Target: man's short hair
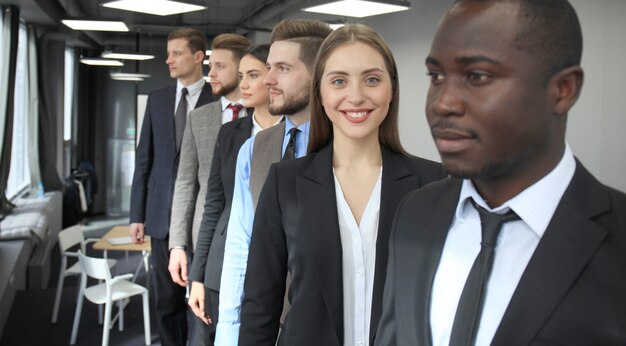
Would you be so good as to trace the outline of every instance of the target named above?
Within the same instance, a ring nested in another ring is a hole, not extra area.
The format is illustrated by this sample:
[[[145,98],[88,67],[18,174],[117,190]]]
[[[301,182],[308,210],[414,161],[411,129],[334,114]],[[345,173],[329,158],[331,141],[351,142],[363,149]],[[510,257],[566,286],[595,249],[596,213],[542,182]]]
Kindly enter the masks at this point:
[[[286,41],[298,43],[300,46],[300,59],[305,65],[309,71],[312,71],[317,53],[323,41],[332,31],[329,25],[323,22],[315,20],[283,20],[274,27],[271,34],[270,42],[273,43],[277,41]]]
[[[212,43],[212,50],[221,49],[225,49],[231,51],[233,54],[233,59],[238,62],[242,58],[246,51],[252,44],[250,40],[243,36],[236,34],[229,33],[225,33],[217,36],[213,38]]]
[[[204,55],[208,46],[206,36],[202,32],[196,29],[190,28],[180,28],[171,32],[168,36],[167,41],[170,41],[174,39],[184,39],[188,41],[188,46],[193,54],[194,52],[201,51]]]
[[[547,80],[556,73],[567,67],[580,65],[582,53],[582,31],[578,17],[572,5],[566,0],[458,0],[454,3],[472,2],[470,1],[489,3],[508,2],[519,6],[519,10],[517,34],[515,45],[518,49],[528,51],[542,61],[546,61],[546,68],[543,72]]]

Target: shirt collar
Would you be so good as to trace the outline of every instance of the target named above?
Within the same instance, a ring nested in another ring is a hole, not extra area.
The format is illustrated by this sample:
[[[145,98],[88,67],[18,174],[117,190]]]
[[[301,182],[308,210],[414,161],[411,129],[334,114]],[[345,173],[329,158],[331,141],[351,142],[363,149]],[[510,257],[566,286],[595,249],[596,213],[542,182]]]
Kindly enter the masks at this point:
[[[192,96],[200,92],[204,86],[205,82],[204,78],[201,78],[201,79],[189,85],[185,86],[178,80],[177,83],[177,95],[181,92],[182,88],[187,88],[188,92],[189,95]]]
[[[462,220],[468,217],[468,213],[474,209],[469,200],[471,197],[478,204],[488,210],[497,213],[504,213],[511,208],[541,239],[557,207],[575,172],[576,164],[573,154],[567,142],[563,156],[557,166],[549,173],[541,179],[530,186],[511,199],[494,209],[489,208],[474,186],[470,179],[464,179],[456,212],[456,218]]]
[[[223,113],[231,103],[234,104],[239,104],[243,105],[243,99],[239,99],[239,100],[233,102],[233,101],[228,100],[225,96],[221,96],[220,100],[221,102],[221,108]]]
[[[308,138],[310,125],[310,121],[308,119],[307,121],[297,127],[298,129],[306,135],[306,138]],[[291,128],[296,127],[291,120],[289,116],[285,116],[285,124],[286,122],[285,131],[285,136],[288,136],[291,129]]]

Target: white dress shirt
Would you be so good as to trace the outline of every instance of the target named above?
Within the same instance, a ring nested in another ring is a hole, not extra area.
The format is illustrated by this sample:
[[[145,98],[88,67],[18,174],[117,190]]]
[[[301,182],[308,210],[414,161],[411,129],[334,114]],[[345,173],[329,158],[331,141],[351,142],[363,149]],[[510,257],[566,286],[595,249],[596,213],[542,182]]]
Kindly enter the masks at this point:
[[[177,109],[181,96],[181,91],[183,88],[187,88],[188,92],[186,96],[187,104],[187,115],[194,109],[204,86],[206,82],[203,78],[185,87],[180,81],[177,81],[176,95],[175,106]],[[177,113],[175,108],[173,116]]]
[[[231,104],[235,105],[236,104],[241,104],[243,107],[243,99],[240,99],[236,101],[231,101],[226,98],[227,97],[222,96],[220,99],[221,103],[222,115],[221,123],[224,124],[230,122],[232,119],[233,114],[233,110],[227,107]],[[238,118],[241,118],[247,116],[246,109],[244,106],[238,114]]]
[[[576,164],[570,148],[567,144],[564,154],[558,165],[547,175],[511,199],[495,209],[489,208],[470,180],[464,179],[455,216],[446,239],[438,269],[434,280],[430,305],[430,317],[433,346],[448,346],[455,315],[462,291],[474,261],[480,250],[481,234],[481,226],[479,214],[471,204],[470,198],[489,211],[502,214],[511,209],[521,218],[504,224],[497,240],[493,267],[487,287],[482,314],[477,332],[475,345],[489,345],[492,340],[522,275],[545,231],[559,203],[575,172]]]
[[[358,225],[345,198],[336,175],[334,175],[339,228],[342,250],[343,296],[344,345],[369,346],[369,338],[376,255],[376,244],[379,220],[382,168],[376,183],[359,224]]]

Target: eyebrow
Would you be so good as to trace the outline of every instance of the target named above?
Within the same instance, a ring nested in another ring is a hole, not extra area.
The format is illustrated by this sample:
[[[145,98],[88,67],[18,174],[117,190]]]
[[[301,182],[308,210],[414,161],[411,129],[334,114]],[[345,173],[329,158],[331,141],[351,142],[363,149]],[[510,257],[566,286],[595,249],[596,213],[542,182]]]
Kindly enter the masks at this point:
[[[363,75],[368,74],[374,72],[383,72],[384,74],[384,70],[380,68],[376,67],[362,71],[364,72],[360,73]],[[348,73],[344,71],[331,71],[326,74],[326,76],[335,74],[340,75],[348,75]]]
[[[498,61],[482,55],[475,55],[473,56],[466,56],[458,57],[454,59],[456,63],[466,65],[474,63],[484,62],[496,65],[500,65],[502,64]],[[426,57],[425,63],[431,65],[438,66],[442,66],[439,60],[433,57]]]

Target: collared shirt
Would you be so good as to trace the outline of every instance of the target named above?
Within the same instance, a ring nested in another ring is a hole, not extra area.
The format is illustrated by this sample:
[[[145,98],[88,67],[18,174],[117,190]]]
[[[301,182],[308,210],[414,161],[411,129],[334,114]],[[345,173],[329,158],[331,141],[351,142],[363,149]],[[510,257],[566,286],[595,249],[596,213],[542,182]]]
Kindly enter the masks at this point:
[[[218,324],[216,330],[216,336],[215,345],[220,346],[237,345],[240,326],[240,311],[243,298],[243,289],[254,216],[254,211],[249,182],[252,157],[255,137],[250,137],[242,146],[238,155],[233,196],[224,253],[224,259],[220,287]],[[309,121],[297,127],[302,131],[296,138],[296,158],[306,156],[309,134]],[[281,152],[284,154],[289,138],[289,130],[295,126],[287,116],[285,120],[286,129]]]
[[[196,105],[201,93],[205,83],[206,83],[203,78],[185,87],[180,81],[177,81],[176,94],[175,107],[177,109],[181,96],[181,91],[183,88],[187,88],[188,92],[186,96],[187,104],[187,115],[194,109]],[[173,116],[175,116],[176,109],[175,108]]]
[[[220,101],[221,101],[222,117],[221,121],[223,125],[224,124],[229,122],[234,119],[232,119],[233,114],[233,110],[229,108],[226,108],[231,104],[239,104],[243,105],[243,99],[240,99],[236,101],[232,101],[228,100],[225,96],[221,96]],[[241,118],[246,116],[247,114],[246,109],[244,106],[238,114],[238,118]]]
[[[381,172],[375,185],[359,224],[355,220],[352,212],[345,198],[338,179],[334,175],[339,228],[342,251],[343,306],[344,336],[344,345],[369,346],[369,338],[376,255],[376,244],[379,220],[381,188],[382,167]]]
[[[519,216],[521,220],[508,222],[503,225],[497,241],[492,272],[487,287],[483,308],[476,339],[476,345],[489,345],[492,340],[519,281],[575,172],[576,166],[575,160],[570,148],[567,144],[564,154],[558,165],[547,175],[511,199],[495,209],[489,208],[470,180],[464,179],[455,216],[447,236],[433,285],[430,312],[431,331],[434,346],[448,346],[456,311],[464,285],[476,257],[480,250],[481,234],[481,226],[479,214],[472,205],[470,199],[489,211],[502,214],[511,209]]]
[[[256,114],[257,113],[253,114],[253,120],[252,118],[253,124],[252,133],[252,137],[256,136],[256,134],[265,129],[257,122],[256,118]],[[283,120],[284,116],[283,115],[276,117],[277,119],[272,126],[274,126],[278,124]]]

